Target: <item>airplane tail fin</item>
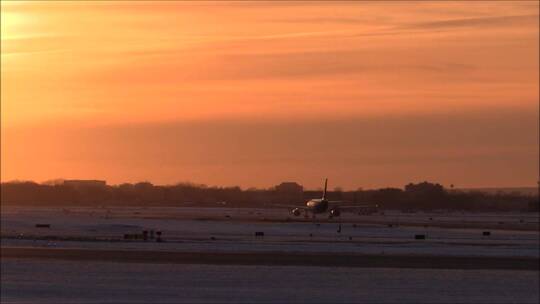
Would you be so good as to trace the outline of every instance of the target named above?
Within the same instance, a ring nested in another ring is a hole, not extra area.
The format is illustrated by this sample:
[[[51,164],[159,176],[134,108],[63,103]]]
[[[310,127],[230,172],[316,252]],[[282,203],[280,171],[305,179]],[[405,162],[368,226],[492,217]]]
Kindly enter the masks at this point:
[[[325,182],[324,189],[322,199],[324,200],[326,199],[327,187],[327,183],[328,179],[326,177]]]

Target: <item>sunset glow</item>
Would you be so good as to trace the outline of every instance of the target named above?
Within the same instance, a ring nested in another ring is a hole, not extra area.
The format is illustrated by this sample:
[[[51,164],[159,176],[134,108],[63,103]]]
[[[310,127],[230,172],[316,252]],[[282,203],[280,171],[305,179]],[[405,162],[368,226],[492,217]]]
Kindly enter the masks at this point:
[[[538,178],[539,30],[538,1],[483,2],[244,2],[42,1],[30,2],[2,2],[1,57],[2,181],[17,179],[42,181],[54,178],[100,178],[112,183],[146,180],[166,184],[187,181],[210,184],[267,187],[284,180],[295,180],[309,187],[318,187],[322,178],[328,176],[335,184],[348,188],[404,185],[408,182],[427,179],[466,187],[485,186],[533,186]]]

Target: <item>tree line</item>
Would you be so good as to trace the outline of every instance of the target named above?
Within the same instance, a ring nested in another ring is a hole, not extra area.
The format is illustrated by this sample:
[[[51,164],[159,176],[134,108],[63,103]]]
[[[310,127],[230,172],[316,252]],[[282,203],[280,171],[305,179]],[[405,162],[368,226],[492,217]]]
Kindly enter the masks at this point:
[[[309,199],[321,197],[322,191],[306,190],[298,192],[279,191],[274,188],[266,189],[242,189],[238,187],[210,187],[203,185],[185,183],[174,185],[154,185],[148,182],[143,182],[132,184],[108,185],[92,187],[75,187],[61,183],[55,184],[40,184],[33,182],[7,182],[1,184],[1,203],[5,205],[28,206],[161,206],[244,207],[268,208],[278,204],[291,204],[301,205]],[[340,200],[359,205],[370,205],[377,204],[380,209],[417,210],[434,210],[438,209],[472,211],[538,211],[538,197],[533,197],[518,193],[498,193],[494,194],[448,189],[437,183],[424,182],[420,183],[411,183],[402,188],[385,188],[369,190],[344,191],[337,189],[326,194],[329,200]]]

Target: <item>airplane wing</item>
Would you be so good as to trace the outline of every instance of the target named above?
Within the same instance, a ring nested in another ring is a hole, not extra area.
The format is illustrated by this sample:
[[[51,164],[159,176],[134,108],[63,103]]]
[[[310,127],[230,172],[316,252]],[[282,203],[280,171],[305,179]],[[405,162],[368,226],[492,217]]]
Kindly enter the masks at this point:
[[[303,210],[309,209],[304,205],[305,206],[299,205],[272,205],[275,206],[283,208],[293,209],[297,208]]]
[[[340,210],[351,209],[355,209],[372,208],[378,208],[378,205],[376,204],[372,205],[359,205],[341,206],[340,204],[339,208]]]
[[[341,210],[345,210],[350,209],[348,210],[357,209],[374,208],[378,208],[378,204],[372,203],[374,204],[367,204],[369,203],[363,204],[352,204],[348,201],[329,201],[329,204],[334,205],[340,209]],[[351,205],[341,205],[345,203],[345,204],[349,204]]]

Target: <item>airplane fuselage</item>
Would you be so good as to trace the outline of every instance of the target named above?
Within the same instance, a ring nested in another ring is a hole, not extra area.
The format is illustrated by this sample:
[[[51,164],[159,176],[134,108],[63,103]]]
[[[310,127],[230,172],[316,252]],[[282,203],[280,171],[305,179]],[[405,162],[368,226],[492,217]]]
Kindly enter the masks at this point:
[[[292,208],[291,213],[295,216],[300,216],[303,211],[306,218],[310,212],[313,216],[315,219],[315,214],[319,214],[329,212],[329,218],[339,217],[343,209],[344,210],[358,209],[362,206],[346,206],[340,205],[340,201],[331,201],[327,200],[327,179],[325,179],[324,189],[322,195],[321,199],[312,199],[306,202],[305,207],[288,206],[286,207]],[[369,207],[369,209],[364,211],[365,214],[370,214],[376,212],[377,204],[373,207]],[[362,211],[358,212],[362,214]]]
[[[327,211],[329,205],[327,200],[323,199],[312,199],[306,203],[307,208],[313,213],[315,214],[318,213],[323,213]]]
[[[320,214],[329,211],[331,217],[340,215],[340,211],[337,207],[333,207],[330,211],[329,202],[326,198],[327,188],[327,179],[325,179],[325,183],[322,198],[318,199],[312,199],[306,202],[306,207],[302,208],[295,208],[291,210],[291,213],[296,216],[299,216],[303,209],[306,213],[305,214],[306,217],[308,212],[311,212],[314,217],[316,214]]]

